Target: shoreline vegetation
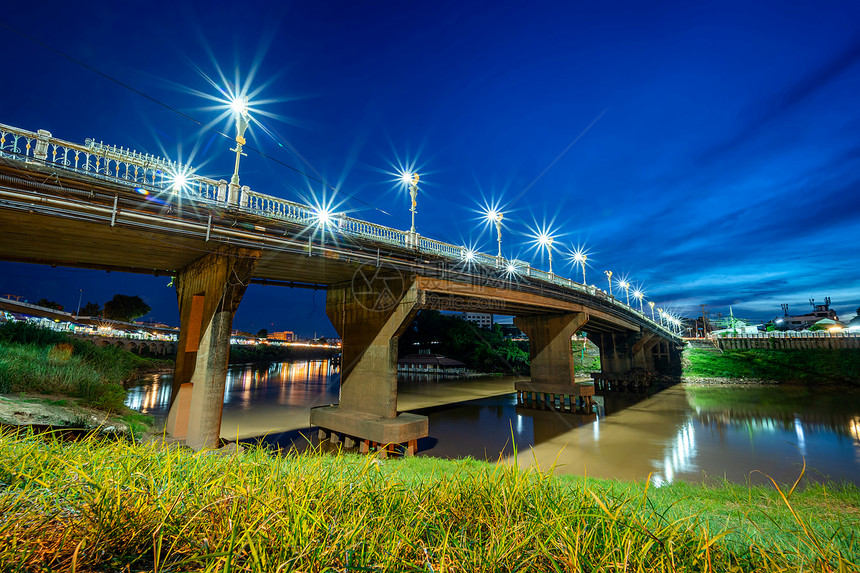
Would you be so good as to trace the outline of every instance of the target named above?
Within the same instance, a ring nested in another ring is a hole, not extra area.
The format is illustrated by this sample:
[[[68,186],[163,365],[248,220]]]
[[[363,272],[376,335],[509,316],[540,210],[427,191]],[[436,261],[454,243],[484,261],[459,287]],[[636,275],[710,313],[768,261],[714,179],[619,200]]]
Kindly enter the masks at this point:
[[[125,406],[126,384],[147,372],[160,371],[172,365],[171,361],[141,357],[116,347],[99,347],[88,341],[73,338],[65,334],[23,323],[0,323],[0,424],[89,428],[100,427],[106,431],[130,432],[140,433],[148,429],[152,422],[151,418]]]
[[[683,377],[718,380],[734,379],[743,382],[748,380],[763,383],[810,385],[830,384],[855,386],[860,385],[860,351],[853,349],[788,349],[770,350],[752,349],[719,351],[688,348],[684,350],[683,367]]]
[[[20,432],[0,434],[0,523],[5,535],[0,551],[0,570],[83,571],[856,571],[860,563],[860,491],[851,485],[810,485],[802,489],[774,483],[772,488],[718,483],[710,485],[673,484],[658,488],[632,483],[572,476],[468,459],[452,461],[430,458],[381,459],[350,454],[290,453],[280,455],[259,447],[232,453],[197,453],[160,444],[90,437],[72,442]]]

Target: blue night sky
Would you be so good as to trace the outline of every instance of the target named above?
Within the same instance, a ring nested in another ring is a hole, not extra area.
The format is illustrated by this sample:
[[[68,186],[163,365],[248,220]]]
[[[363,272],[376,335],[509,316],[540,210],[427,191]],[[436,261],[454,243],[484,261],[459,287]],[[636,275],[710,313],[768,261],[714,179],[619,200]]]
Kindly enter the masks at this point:
[[[396,164],[415,162],[422,179],[416,226],[421,234],[495,253],[495,233],[479,219],[482,204],[497,202],[505,213],[504,252],[546,268],[546,256],[529,249],[529,229],[548,224],[556,234],[555,272],[582,279],[562,254],[578,245],[588,249],[587,282],[606,288],[605,269],[641,285],[649,299],[690,317],[705,303],[713,311],[762,320],[781,314],[780,302],[798,315],[808,309],[808,299],[830,296],[841,319],[850,319],[860,302],[860,3],[853,1],[506,2],[488,2],[84,2],[16,2],[0,15],[3,61],[0,122],[30,130],[47,129],[57,137],[81,143],[86,137],[194,163],[199,174],[228,179],[233,167],[232,142],[180,114],[210,124],[221,112],[199,93],[218,95],[206,78],[249,81],[258,112],[248,142],[273,160],[252,151],[242,161],[241,182],[259,191],[294,200],[321,199],[324,188],[281,164],[305,171],[341,190],[325,194],[342,212],[405,230],[409,226],[408,197],[391,182]],[[0,263],[0,292],[55,300],[74,310],[82,287],[84,301],[106,302],[114,293],[139,294],[154,308],[148,318],[178,324],[175,295],[166,278]],[[233,323],[244,330],[289,329],[304,334],[335,334],[324,313],[324,293],[252,285]],[[214,127],[233,133],[226,118]]]

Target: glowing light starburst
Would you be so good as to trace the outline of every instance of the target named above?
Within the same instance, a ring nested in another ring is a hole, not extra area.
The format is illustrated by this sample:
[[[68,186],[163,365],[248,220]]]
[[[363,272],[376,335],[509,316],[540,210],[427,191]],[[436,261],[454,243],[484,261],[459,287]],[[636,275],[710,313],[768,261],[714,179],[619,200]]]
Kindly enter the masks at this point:
[[[545,252],[548,256],[549,266],[549,271],[552,275],[553,248],[558,234],[551,228],[551,224],[544,223],[543,225],[537,225],[529,230],[530,245],[529,250],[535,250],[542,256]]]

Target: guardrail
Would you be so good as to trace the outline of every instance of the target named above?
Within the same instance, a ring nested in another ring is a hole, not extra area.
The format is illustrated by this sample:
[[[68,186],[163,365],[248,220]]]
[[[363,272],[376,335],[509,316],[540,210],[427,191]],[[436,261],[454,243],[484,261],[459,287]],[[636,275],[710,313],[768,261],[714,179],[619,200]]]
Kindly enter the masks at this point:
[[[713,336],[709,335],[707,339],[691,339],[694,340],[716,340],[739,339],[765,339],[769,338],[784,339],[834,338],[860,338],[860,331],[852,332],[841,331],[812,331],[808,332],[788,331],[775,331],[759,333],[741,333],[734,335],[721,336],[723,335]]]
[[[484,253],[470,253],[466,246],[455,245],[339,214],[331,215],[327,223],[322,220],[319,212],[311,206],[252,191],[249,187],[233,188],[224,180],[218,181],[195,174],[194,168],[189,165],[88,139],[83,145],[54,138],[50,132],[41,129],[36,133],[0,123],[0,157],[54,165],[66,170],[109,181],[117,181],[133,184],[141,194],[167,193],[225,208],[235,209],[261,216],[306,225],[328,226],[331,232],[389,246],[414,249],[423,254],[433,255],[454,261],[463,261],[506,271],[510,263],[516,274],[554,285],[560,288],[596,296],[604,291],[533,267],[522,261],[509,261]],[[626,313],[633,313],[653,329],[673,337],[679,336],[636,310],[612,297],[602,296],[602,301]]]

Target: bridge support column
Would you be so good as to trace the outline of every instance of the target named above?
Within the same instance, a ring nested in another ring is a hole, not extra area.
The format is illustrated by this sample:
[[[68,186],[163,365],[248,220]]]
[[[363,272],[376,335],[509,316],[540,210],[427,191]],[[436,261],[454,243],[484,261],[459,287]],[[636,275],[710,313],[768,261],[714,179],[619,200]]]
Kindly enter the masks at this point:
[[[652,350],[657,343],[659,339],[656,333],[647,332],[642,334],[638,340],[633,344],[632,348],[634,367],[643,369],[654,374],[654,363]]]
[[[397,297],[383,277],[375,276],[365,289],[360,292],[348,284],[335,285],[327,291],[326,312],[342,339],[342,354],[340,405],[311,409],[310,423],[324,430],[342,434],[359,443],[395,444],[408,443],[408,451],[414,451],[417,439],[428,435],[428,417],[405,413],[397,415],[397,361],[398,339],[417,314],[419,292],[415,283],[405,285],[404,292]]]
[[[594,392],[592,384],[575,384],[574,362],[571,347],[571,338],[588,320],[587,313],[568,313],[553,315],[519,316],[514,318],[514,324],[529,337],[531,371],[530,380],[526,382],[516,382],[515,389],[522,396],[536,394],[538,403],[550,396],[554,404],[556,394],[560,397],[560,407],[564,409],[567,396],[571,409],[586,409],[590,412],[591,398]]]
[[[180,313],[180,330],[174,374],[172,401],[166,427],[167,433],[176,438],[184,438],[187,445],[196,450],[217,447],[219,443],[222,412],[233,317],[248,285],[260,255],[260,251],[232,248],[224,246],[180,270],[175,279]]]

